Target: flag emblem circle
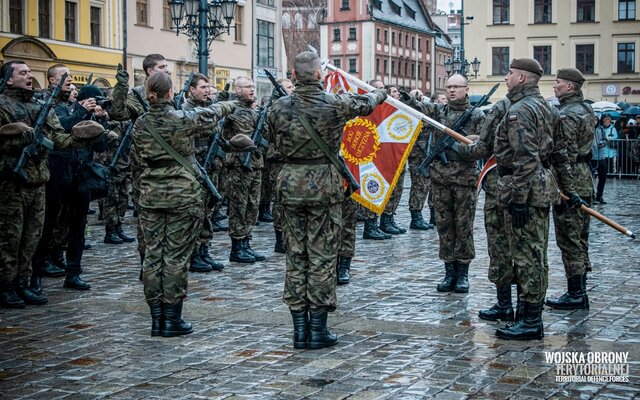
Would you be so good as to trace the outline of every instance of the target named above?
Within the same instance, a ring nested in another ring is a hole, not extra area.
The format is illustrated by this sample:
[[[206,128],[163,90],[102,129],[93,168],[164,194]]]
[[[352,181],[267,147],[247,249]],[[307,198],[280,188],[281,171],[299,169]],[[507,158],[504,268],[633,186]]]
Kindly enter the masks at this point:
[[[343,140],[341,144],[341,152],[345,160],[353,164],[360,165],[371,163],[375,157],[380,147],[380,137],[376,125],[372,122],[366,119],[360,118],[356,118],[346,123],[343,132]]]
[[[387,129],[391,137],[397,140],[404,140],[410,136],[414,132],[414,127],[411,119],[409,116],[402,114],[396,114],[388,121],[387,125]]]
[[[380,174],[376,172],[372,172],[364,175],[362,178],[361,186],[366,190],[361,190],[367,198],[373,201],[380,199],[385,192],[385,184]]]

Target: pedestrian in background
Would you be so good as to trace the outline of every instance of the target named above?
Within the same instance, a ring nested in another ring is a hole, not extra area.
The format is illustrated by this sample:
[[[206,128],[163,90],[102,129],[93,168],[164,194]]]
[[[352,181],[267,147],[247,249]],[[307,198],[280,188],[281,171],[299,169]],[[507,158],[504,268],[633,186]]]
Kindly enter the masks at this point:
[[[611,116],[607,113],[603,113],[598,124],[595,131],[592,147],[592,165],[597,171],[598,179],[595,202],[601,204],[608,204],[603,198],[603,195],[608,173],[614,173],[614,159],[617,155],[614,140],[618,140],[618,135],[617,131],[611,122]]]

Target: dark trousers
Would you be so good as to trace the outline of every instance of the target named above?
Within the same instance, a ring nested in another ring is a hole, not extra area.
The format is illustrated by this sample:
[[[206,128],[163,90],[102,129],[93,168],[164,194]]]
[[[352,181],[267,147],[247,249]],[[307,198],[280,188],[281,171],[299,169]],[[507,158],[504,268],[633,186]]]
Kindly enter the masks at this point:
[[[606,182],[608,172],[613,170],[613,158],[608,158],[600,160],[592,160],[592,166],[597,170],[598,180],[596,194],[596,198],[601,198],[603,194],[604,189]]]

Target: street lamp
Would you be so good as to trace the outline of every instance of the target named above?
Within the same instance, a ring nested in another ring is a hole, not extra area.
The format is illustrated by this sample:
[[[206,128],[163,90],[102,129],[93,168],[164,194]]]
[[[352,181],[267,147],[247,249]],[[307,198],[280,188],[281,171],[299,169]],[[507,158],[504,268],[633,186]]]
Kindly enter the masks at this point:
[[[207,77],[208,73],[208,64],[209,48],[213,40],[224,33],[229,33],[234,16],[238,0],[167,0],[170,7],[170,12],[177,36],[181,32],[193,39],[197,44],[197,50],[199,62],[199,72]]]

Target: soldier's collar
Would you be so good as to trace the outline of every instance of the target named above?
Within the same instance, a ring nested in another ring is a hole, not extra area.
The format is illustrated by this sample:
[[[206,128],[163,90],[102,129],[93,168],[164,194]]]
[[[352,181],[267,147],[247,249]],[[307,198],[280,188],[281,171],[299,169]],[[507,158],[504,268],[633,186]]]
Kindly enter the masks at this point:
[[[537,83],[530,82],[516,87],[511,90],[507,95],[507,97],[512,102],[516,102],[523,98],[527,96],[534,95],[539,95],[540,93]]]
[[[8,86],[5,90],[4,93],[5,95],[16,98],[23,101],[28,101],[32,99],[34,94],[34,91],[21,88],[16,88]]]
[[[573,102],[580,102],[584,101],[583,91],[579,90],[573,92],[567,93],[558,99],[561,104],[563,104]]]

